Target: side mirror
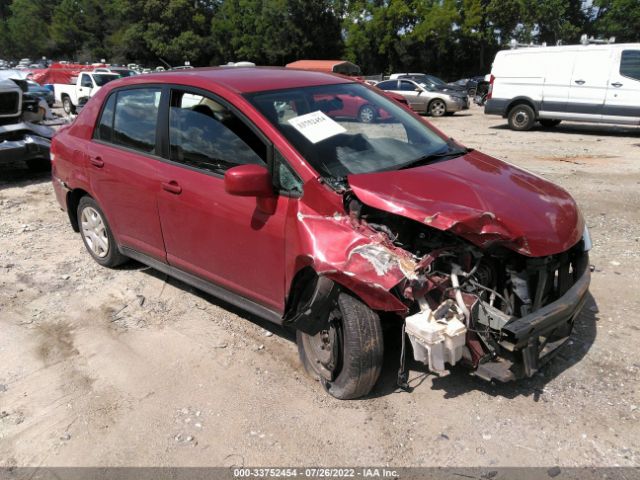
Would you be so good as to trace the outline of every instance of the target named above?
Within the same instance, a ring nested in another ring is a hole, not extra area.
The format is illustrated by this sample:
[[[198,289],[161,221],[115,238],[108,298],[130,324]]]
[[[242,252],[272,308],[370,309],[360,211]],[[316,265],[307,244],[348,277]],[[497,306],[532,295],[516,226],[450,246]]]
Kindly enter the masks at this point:
[[[420,87],[416,87],[414,90],[414,91],[419,93],[423,91],[422,90]]]
[[[253,164],[235,166],[226,171],[224,177],[224,181],[225,191],[231,195],[244,196],[267,197],[273,197],[274,193],[270,175],[268,171],[264,166]]]

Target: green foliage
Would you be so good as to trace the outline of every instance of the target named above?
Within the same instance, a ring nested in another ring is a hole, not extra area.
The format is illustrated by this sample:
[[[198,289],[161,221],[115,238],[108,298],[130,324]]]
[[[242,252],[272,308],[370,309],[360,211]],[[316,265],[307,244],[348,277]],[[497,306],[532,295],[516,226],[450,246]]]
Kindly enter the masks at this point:
[[[96,61],[102,58],[119,63],[135,62],[151,66],[164,64],[179,65],[188,60],[195,65],[214,65],[231,61],[249,60],[258,64],[282,65],[297,59],[346,58],[358,64],[368,73],[388,73],[394,71],[428,71],[448,78],[486,73],[497,50],[505,47],[512,38],[521,42],[576,43],[582,33],[608,37],[616,36],[619,41],[640,41],[640,2],[636,0],[593,0],[593,4],[580,0],[0,0],[0,58],[31,56],[34,60],[43,55],[82,61]]]
[[[594,5],[599,8],[595,25],[595,31],[607,37],[615,36],[617,42],[640,42],[640,2],[637,0],[595,0]]]

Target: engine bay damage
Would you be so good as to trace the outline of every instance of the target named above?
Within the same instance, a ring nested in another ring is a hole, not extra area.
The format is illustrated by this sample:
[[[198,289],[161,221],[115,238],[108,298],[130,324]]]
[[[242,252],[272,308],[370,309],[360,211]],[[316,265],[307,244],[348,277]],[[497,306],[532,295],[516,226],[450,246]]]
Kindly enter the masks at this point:
[[[540,257],[528,257],[514,250],[508,242],[481,242],[479,246],[453,232],[461,228],[469,229],[474,227],[457,221],[455,229],[441,230],[431,225],[365,205],[350,190],[344,193],[345,213],[325,217],[299,214],[297,219],[316,245],[324,221],[340,227],[331,231],[331,248],[323,250],[323,258],[313,258],[313,269],[319,275],[298,304],[303,305],[285,319],[311,335],[320,331],[334,294],[334,283],[355,293],[374,310],[393,312],[403,321],[403,356],[405,338],[410,342],[414,359],[428,366],[431,371],[439,375],[447,374],[449,367],[461,363],[473,370],[475,375],[487,380],[507,381],[533,375],[569,337],[575,319],[584,303],[589,283],[588,246],[583,239],[564,252]]]

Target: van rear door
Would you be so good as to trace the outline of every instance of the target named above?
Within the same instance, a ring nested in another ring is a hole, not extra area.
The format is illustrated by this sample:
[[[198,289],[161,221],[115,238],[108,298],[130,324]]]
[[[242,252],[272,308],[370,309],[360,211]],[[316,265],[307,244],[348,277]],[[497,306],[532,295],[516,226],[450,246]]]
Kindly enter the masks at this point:
[[[603,120],[634,125],[640,124],[640,44],[637,48],[627,48],[616,52],[608,86],[603,113]]]
[[[607,90],[609,77],[611,49],[596,49],[586,46],[584,51],[578,51],[575,58],[569,92],[569,98],[567,106],[567,111],[586,120],[596,121],[601,118]]]

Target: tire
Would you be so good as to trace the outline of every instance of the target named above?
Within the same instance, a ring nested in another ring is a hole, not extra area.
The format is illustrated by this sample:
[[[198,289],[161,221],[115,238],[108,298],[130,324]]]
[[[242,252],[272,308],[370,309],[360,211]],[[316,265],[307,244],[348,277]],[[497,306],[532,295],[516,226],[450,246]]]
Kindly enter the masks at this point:
[[[120,253],[115,239],[104,214],[95,200],[88,196],[85,196],[80,199],[77,210],[77,215],[80,232],[83,242],[88,252],[98,264],[106,267],[113,268],[126,262],[128,258]]]
[[[435,99],[430,102],[427,110],[430,115],[434,117],[441,117],[447,113],[446,109],[446,105],[444,101],[440,99]]]
[[[360,109],[358,113],[358,121],[362,123],[372,123],[376,120],[377,116],[375,109],[370,105],[363,105]]]
[[[380,375],[383,361],[383,340],[381,323],[377,314],[358,299],[346,293],[339,293],[337,308],[331,313],[329,330],[325,330],[313,336],[297,331],[297,342],[301,361],[309,374],[320,381],[326,391],[335,398],[346,400],[358,398],[368,394],[374,386]],[[318,348],[319,343],[326,347],[320,352]],[[329,341],[322,342],[323,337]]]
[[[71,101],[69,96],[65,95],[62,99],[62,103],[63,109],[66,114],[72,114],[76,111],[75,107]]]
[[[518,104],[509,111],[508,118],[509,127],[513,130],[518,131],[528,131],[533,127],[536,121],[534,109],[527,104]]]
[[[553,128],[560,124],[562,120],[544,119],[540,119],[539,121],[543,128]]]

